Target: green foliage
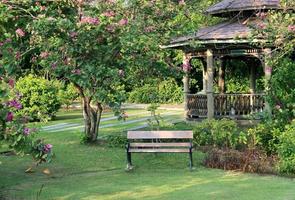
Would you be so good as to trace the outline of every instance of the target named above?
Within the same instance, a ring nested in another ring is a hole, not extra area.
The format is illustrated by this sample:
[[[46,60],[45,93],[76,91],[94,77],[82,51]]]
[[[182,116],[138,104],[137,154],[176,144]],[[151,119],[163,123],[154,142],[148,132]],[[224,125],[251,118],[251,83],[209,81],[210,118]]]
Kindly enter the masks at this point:
[[[21,102],[24,108],[17,113],[20,115],[25,115],[29,117],[33,120],[47,121],[53,118],[61,105],[58,95],[59,90],[57,81],[49,81],[45,79],[40,77],[36,77],[32,75],[29,75],[25,77],[18,80],[16,84],[16,88],[22,97]]]
[[[151,113],[151,118],[147,120],[148,122],[148,124],[150,128],[150,130],[156,130],[154,129],[158,130],[160,129],[161,121],[163,121],[163,118],[159,115],[161,114],[156,114],[156,112],[159,107],[159,105],[157,104],[150,104],[152,105],[148,106],[147,111],[150,111]]]
[[[280,62],[275,70],[270,83],[271,89],[269,93],[269,101],[273,107],[273,116],[278,124],[283,127],[295,118],[295,75],[293,72],[295,69],[295,62],[287,58],[285,58]]]
[[[271,123],[261,123],[254,127],[255,128],[250,128],[247,130],[246,137],[247,138],[245,144],[247,145],[249,149],[254,149],[258,148],[262,150],[268,154],[269,155],[273,155],[277,153],[278,136],[281,134],[281,129],[277,128],[275,124]]]
[[[159,95],[157,87],[153,85],[149,84],[146,84],[141,87],[136,88],[132,91],[129,94],[129,99],[128,97],[129,102],[136,103],[158,103],[158,97]]]
[[[161,82],[157,85],[156,83],[152,84],[146,84],[141,87],[138,87],[134,88],[134,90],[129,93],[129,97],[128,100],[129,102],[138,103],[179,103],[183,102],[183,92],[181,87],[177,85],[175,79],[170,78]]]
[[[104,137],[106,140],[107,144],[109,147],[113,147],[118,148],[116,147],[124,148],[128,142],[126,135],[127,134],[123,134],[117,133],[119,134],[112,135],[108,135]]]
[[[183,91],[181,87],[179,86],[175,80],[175,79],[170,78],[166,80],[165,80],[160,83],[158,88],[159,98],[159,102],[162,103],[182,103],[183,101]]]
[[[279,138],[278,153],[279,157],[279,161],[278,168],[281,173],[294,174],[295,174],[295,121],[293,121],[292,124],[286,126],[286,130],[280,134]]]
[[[206,145],[222,148],[235,148],[235,145],[236,147],[238,141],[237,124],[232,120],[224,119],[220,119],[222,120],[206,120],[195,126],[193,130],[194,134],[194,138],[193,141],[195,145],[200,146],[208,146]]]
[[[230,79],[226,80],[226,92],[231,93],[249,93],[249,79],[247,77],[237,76],[238,77],[233,77]]]
[[[70,84],[63,85],[60,89],[58,95],[62,105],[66,105],[67,109],[79,96],[79,94],[77,90],[74,86],[74,85],[70,83]]]

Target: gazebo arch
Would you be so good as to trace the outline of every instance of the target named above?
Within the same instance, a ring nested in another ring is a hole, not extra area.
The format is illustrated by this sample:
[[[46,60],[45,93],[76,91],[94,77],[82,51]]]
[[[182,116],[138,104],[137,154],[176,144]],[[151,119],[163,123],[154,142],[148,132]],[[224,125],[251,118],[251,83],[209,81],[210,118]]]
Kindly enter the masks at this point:
[[[206,13],[217,17],[224,17],[228,19],[227,21],[213,26],[201,29],[195,33],[188,35],[175,38],[171,40],[169,44],[161,47],[168,49],[179,49],[184,52],[183,63],[185,74],[183,78],[184,88],[184,101],[186,116],[188,119],[196,117],[206,117],[210,119],[217,117],[231,116],[239,118],[252,113],[264,111],[271,113],[270,105],[265,101],[264,94],[256,94],[255,68],[252,65],[250,72],[250,91],[246,94],[228,94],[225,90],[225,82],[224,78],[225,74],[224,65],[222,61],[224,57],[246,57],[259,59],[264,70],[265,86],[265,92],[269,90],[268,82],[271,77],[272,69],[267,62],[267,58],[271,57],[272,44],[262,45],[260,44],[266,44],[263,38],[250,39],[254,27],[259,28],[263,28],[262,17],[265,17],[268,10],[280,9],[280,4],[279,0],[225,0],[208,8]],[[190,94],[189,87],[189,63],[192,58],[201,59],[203,64],[203,93],[195,94]],[[213,86],[214,71],[218,67],[218,81],[219,93],[214,93]]]

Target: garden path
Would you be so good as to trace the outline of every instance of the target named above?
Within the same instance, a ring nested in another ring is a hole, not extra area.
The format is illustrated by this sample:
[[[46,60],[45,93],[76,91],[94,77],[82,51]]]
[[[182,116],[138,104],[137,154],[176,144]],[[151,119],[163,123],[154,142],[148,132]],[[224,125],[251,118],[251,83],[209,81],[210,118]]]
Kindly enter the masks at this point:
[[[147,120],[153,118],[147,114],[151,113],[146,111],[147,112],[142,112],[128,115],[128,117],[135,116],[140,116],[136,119],[130,120],[122,121],[118,121],[114,123],[110,123],[106,124],[100,126],[100,129],[104,128],[108,128],[117,126],[128,125],[134,124],[134,126],[128,128],[128,130],[136,130],[142,128],[148,127],[148,123],[141,123]],[[43,131],[52,133],[57,132],[72,130],[81,130],[81,132],[84,128],[84,125],[76,123],[58,123],[60,124],[51,125],[42,127],[41,130]],[[167,122],[174,123],[180,121],[182,121],[178,118],[173,117],[178,114],[180,113],[177,111],[170,111],[160,115]],[[111,117],[104,118],[100,121],[103,122],[114,120],[117,119],[116,115]]]

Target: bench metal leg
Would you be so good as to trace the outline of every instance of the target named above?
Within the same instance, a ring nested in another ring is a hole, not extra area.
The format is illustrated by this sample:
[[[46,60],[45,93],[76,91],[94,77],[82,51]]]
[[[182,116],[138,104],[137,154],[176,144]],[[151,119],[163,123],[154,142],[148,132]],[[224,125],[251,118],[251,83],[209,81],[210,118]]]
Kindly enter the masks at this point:
[[[189,156],[190,161],[189,164],[191,171],[193,167],[193,162],[192,153],[192,149],[190,149]]]
[[[127,150],[127,165],[126,170],[130,170],[133,169],[131,158],[131,154],[132,153],[128,152],[128,148]]]
[[[127,164],[131,166],[132,164],[131,157],[131,153],[127,151]]]

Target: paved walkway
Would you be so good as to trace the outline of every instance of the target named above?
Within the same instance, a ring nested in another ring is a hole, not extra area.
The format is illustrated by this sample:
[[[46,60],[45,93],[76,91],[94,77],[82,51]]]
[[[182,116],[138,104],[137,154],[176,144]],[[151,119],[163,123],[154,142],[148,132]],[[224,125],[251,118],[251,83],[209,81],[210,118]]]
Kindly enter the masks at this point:
[[[100,129],[113,127],[125,125],[134,124],[135,126],[127,130],[135,130],[143,128],[148,127],[148,125],[147,120],[152,118],[149,116],[145,115],[133,120],[119,121],[115,123],[106,124],[100,126]],[[84,129],[84,125],[79,124],[75,123],[61,123],[44,127],[40,130],[52,133],[56,132],[72,130],[77,130],[81,131]],[[180,113],[176,111],[172,111],[161,114],[165,121],[173,122],[178,121],[183,121],[174,119],[167,120],[167,117],[172,116]],[[118,118],[115,116],[111,117],[101,119],[101,122],[113,120]],[[142,112],[134,114],[128,115],[131,116],[136,116],[151,113],[146,111],[147,112]],[[137,123],[141,123],[141,125],[137,125]],[[143,123],[141,122],[146,122],[147,123]]]

